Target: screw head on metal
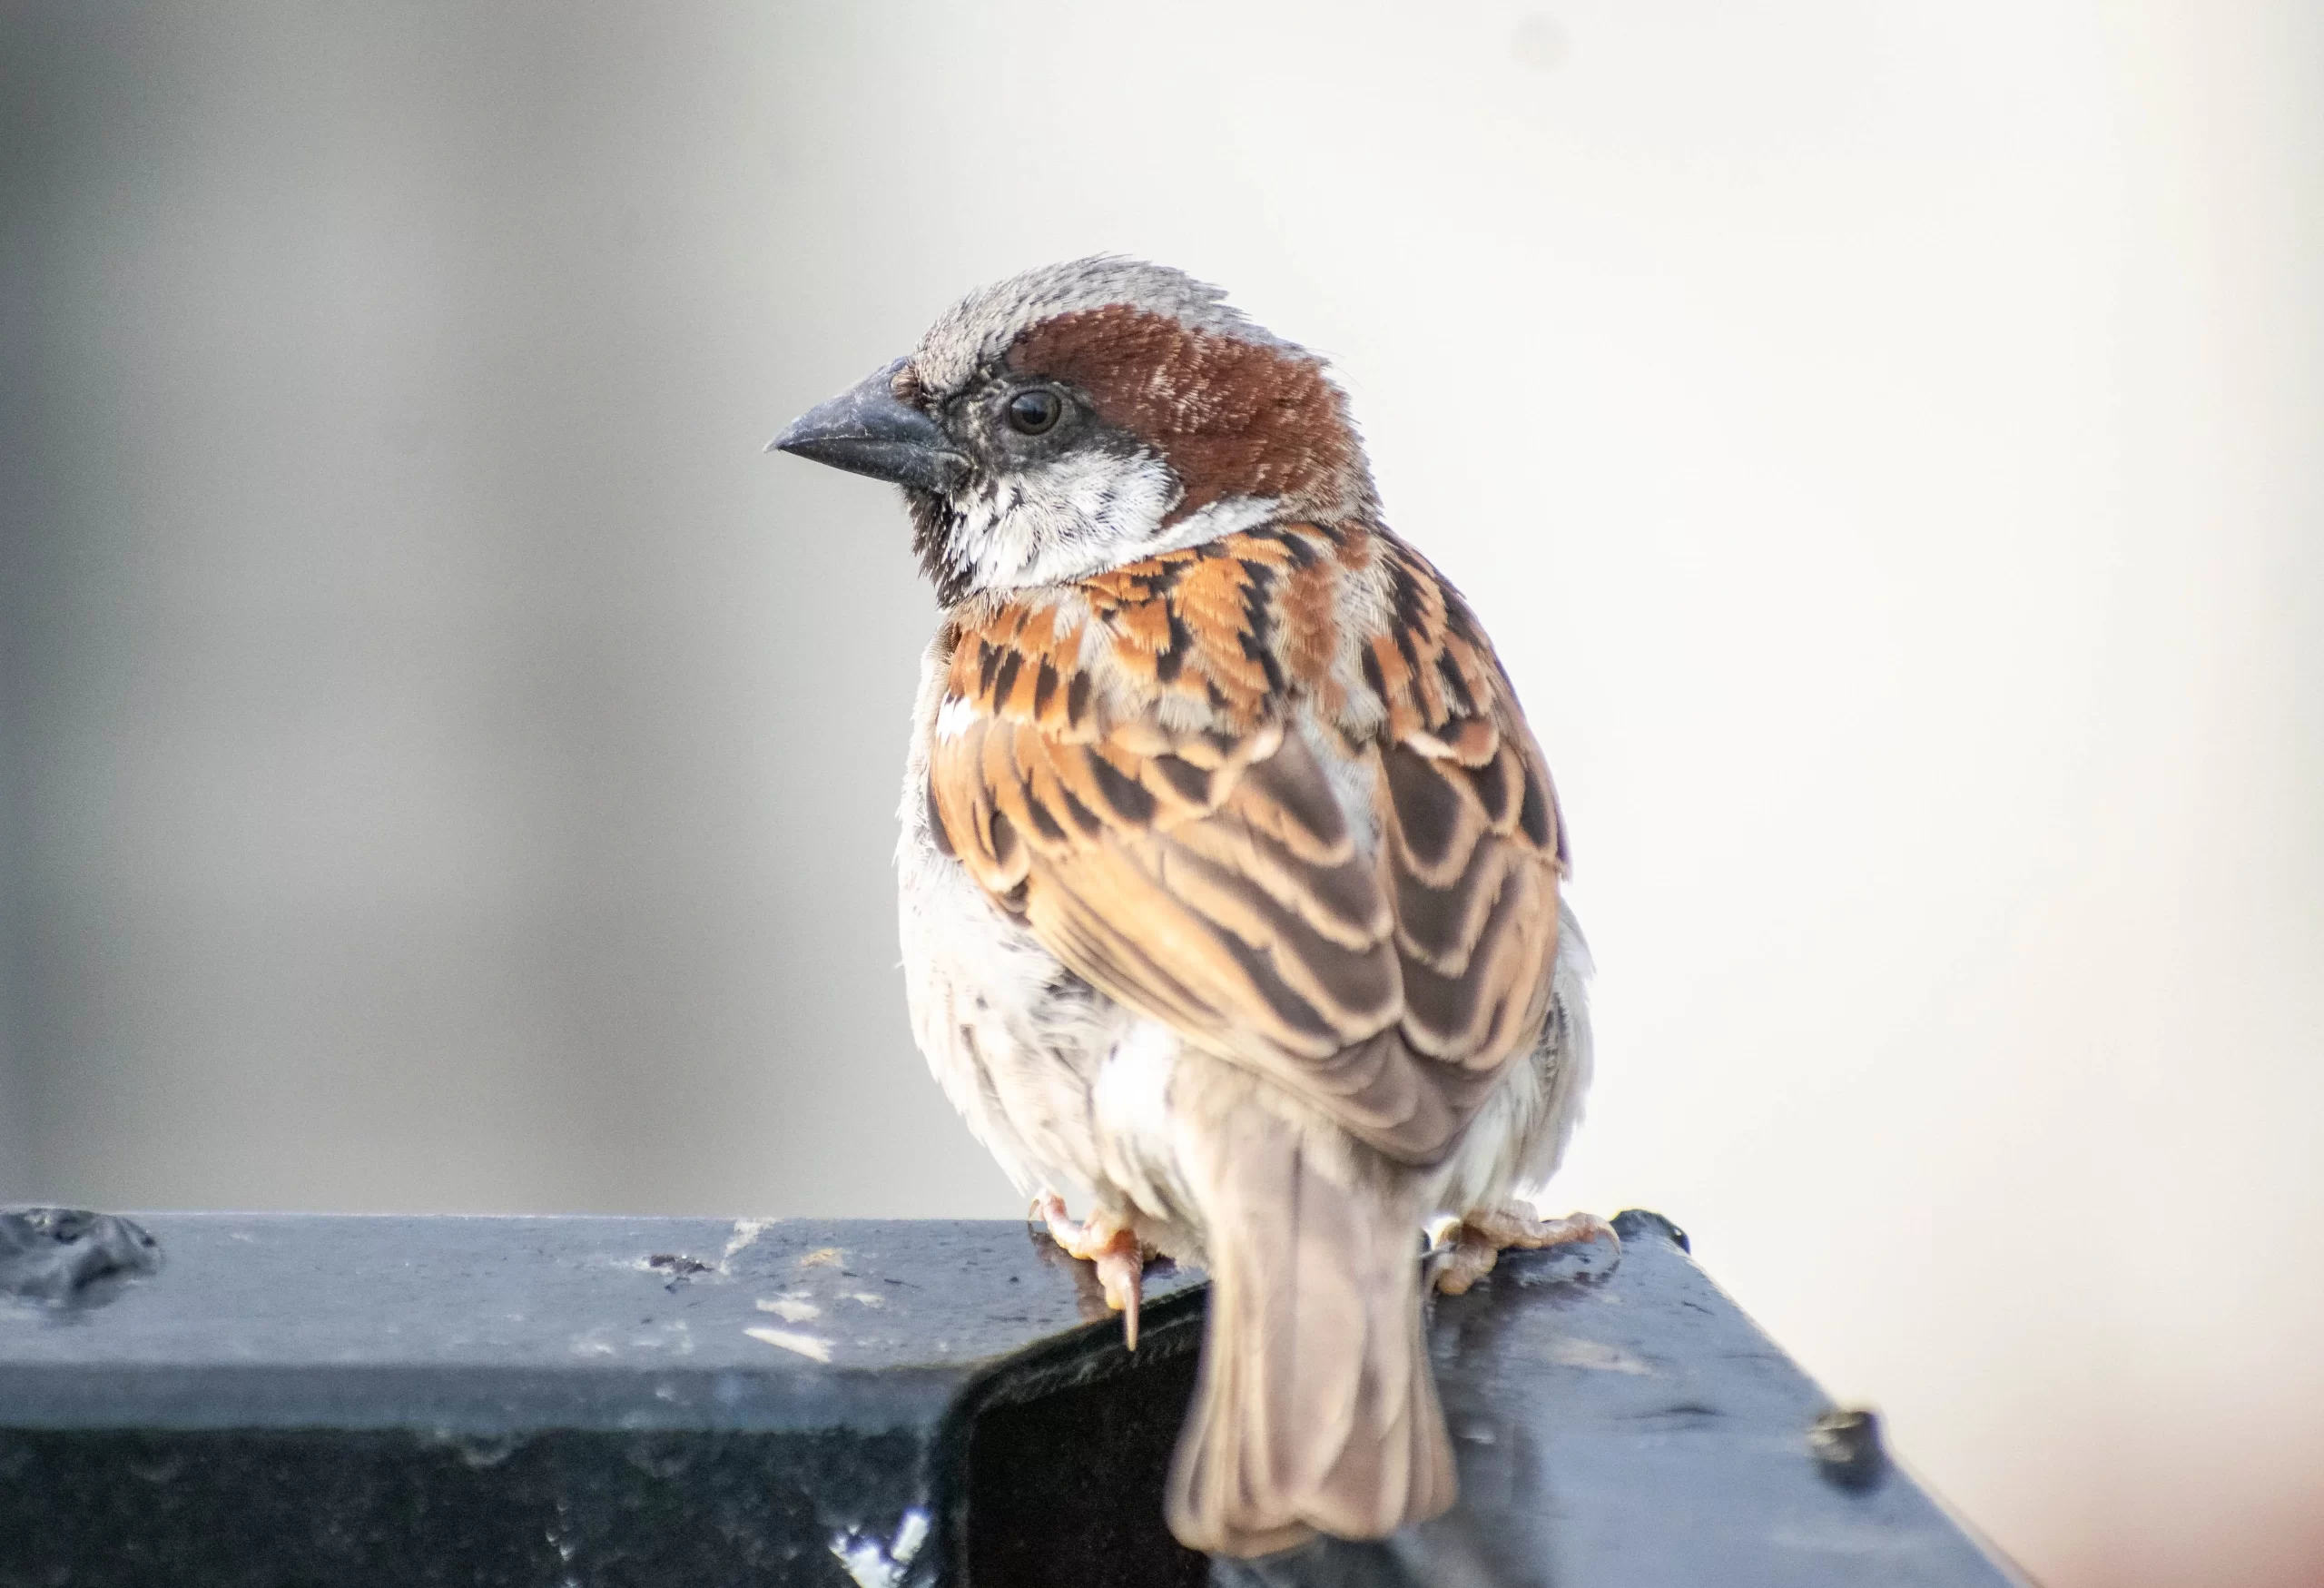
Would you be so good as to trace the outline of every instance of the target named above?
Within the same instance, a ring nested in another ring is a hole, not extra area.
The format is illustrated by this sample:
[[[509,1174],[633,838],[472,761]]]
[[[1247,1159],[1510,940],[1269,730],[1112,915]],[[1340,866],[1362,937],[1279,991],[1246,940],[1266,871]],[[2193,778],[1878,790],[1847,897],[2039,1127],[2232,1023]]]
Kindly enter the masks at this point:
[[[1809,1450],[1825,1479],[1846,1490],[1866,1490],[1876,1485],[1888,1465],[1882,1440],[1877,1414],[1866,1408],[1837,1408],[1819,1416],[1807,1433]]]

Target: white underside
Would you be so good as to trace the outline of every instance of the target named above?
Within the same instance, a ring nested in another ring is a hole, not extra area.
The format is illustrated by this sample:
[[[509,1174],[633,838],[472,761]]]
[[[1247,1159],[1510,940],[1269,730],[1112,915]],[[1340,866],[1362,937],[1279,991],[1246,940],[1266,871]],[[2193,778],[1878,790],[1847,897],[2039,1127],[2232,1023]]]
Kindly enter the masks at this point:
[[[939,726],[943,658],[925,658],[900,815],[900,927],[908,999],[916,1041],[950,1100],[1024,1195],[1052,1189],[1132,1220],[1152,1242],[1182,1256],[1200,1258],[1204,1219],[1177,1160],[1173,1099],[1187,1065],[1221,1062],[1187,1050],[1175,1030],[1123,1008],[1077,981],[1024,927],[990,903],[959,863],[938,850],[927,827],[926,748]],[[1423,1201],[1432,1211],[1459,1215],[1537,1196],[1554,1170],[1581,1112],[1592,1063],[1585,991],[1590,956],[1571,912],[1562,917],[1552,1016],[1527,1061],[1511,1065],[1452,1156],[1422,1183]]]

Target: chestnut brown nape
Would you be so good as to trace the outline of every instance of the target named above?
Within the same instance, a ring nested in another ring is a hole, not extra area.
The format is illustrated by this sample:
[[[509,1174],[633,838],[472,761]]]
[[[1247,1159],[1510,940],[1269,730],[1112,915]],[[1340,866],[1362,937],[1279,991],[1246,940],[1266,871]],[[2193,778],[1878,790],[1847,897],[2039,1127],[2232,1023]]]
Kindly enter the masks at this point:
[[[1169,465],[1186,490],[1168,522],[1235,497],[1280,500],[1288,516],[1340,518],[1368,508],[1372,495],[1367,469],[1341,393],[1327,377],[1321,360],[1299,349],[1191,329],[1167,316],[1126,304],[1062,314],[1031,327],[1011,347],[1006,359],[1011,372],[1061,380],[1085,394],[1103,422],[1147,444]]]

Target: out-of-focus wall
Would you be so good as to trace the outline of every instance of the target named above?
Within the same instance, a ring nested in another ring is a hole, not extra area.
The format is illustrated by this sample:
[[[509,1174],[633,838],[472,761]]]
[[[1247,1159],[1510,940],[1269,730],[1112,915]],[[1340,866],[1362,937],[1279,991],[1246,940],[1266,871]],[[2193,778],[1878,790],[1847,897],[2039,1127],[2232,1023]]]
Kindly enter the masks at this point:
[[[1368,428],[1391,516],[1467,588],[1499,639],[1560,775],[1600,977],[1600,1081],[1561,1196],[1677,1216],[1714,1272],[1838,1394],[1882,1404],[1906,1457],[2053,1585],[2309,1584],[2324,1577],[2324,21],[2299,4],[1673,5],[12,5],[0,9],[0,1194],[112,1205],[1009,1215],[1015,1200],[924,1077],[901,1016],[886,864],[911,681],[932,616],[887,492],[758,449],[782,420],[901,350],[952,294],[1026,264],[1105,249],[1157,256],[1225,282],[1269,325],[1336,355]]]

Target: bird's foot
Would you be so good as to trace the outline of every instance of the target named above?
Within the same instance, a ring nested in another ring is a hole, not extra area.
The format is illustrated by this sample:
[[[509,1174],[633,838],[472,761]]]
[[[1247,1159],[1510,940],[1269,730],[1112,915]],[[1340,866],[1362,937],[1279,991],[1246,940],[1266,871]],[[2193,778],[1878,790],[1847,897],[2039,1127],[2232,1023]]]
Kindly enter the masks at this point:
[[[1071,1257],[1094,1263],[1108,1307],[1123,1314],[1126,1346],[1132,1352],[1137,1347],[1143,1269],[1149,1253],[1128,1228],[1100,1208],[1086,1221],[1070,1220],[1063,1198],[1052,1190],[1034,1198],[1030,1215],[1044,1223],[1052,1240]]]
[[[1507,1248],[1531,1249],[1602,1239],[1619,1255],[1620,1242],[1611,1225],[1595,1214],[1579,1213],[1544,1221],[1525,1208],[1506,1203],[1498,1208],[1472,1212],[1459,1219],[1446,1218],[1433,1229],[1433,1285],[1442,1295],[1461,1295],[1495,1267],[1500,1252]]]

